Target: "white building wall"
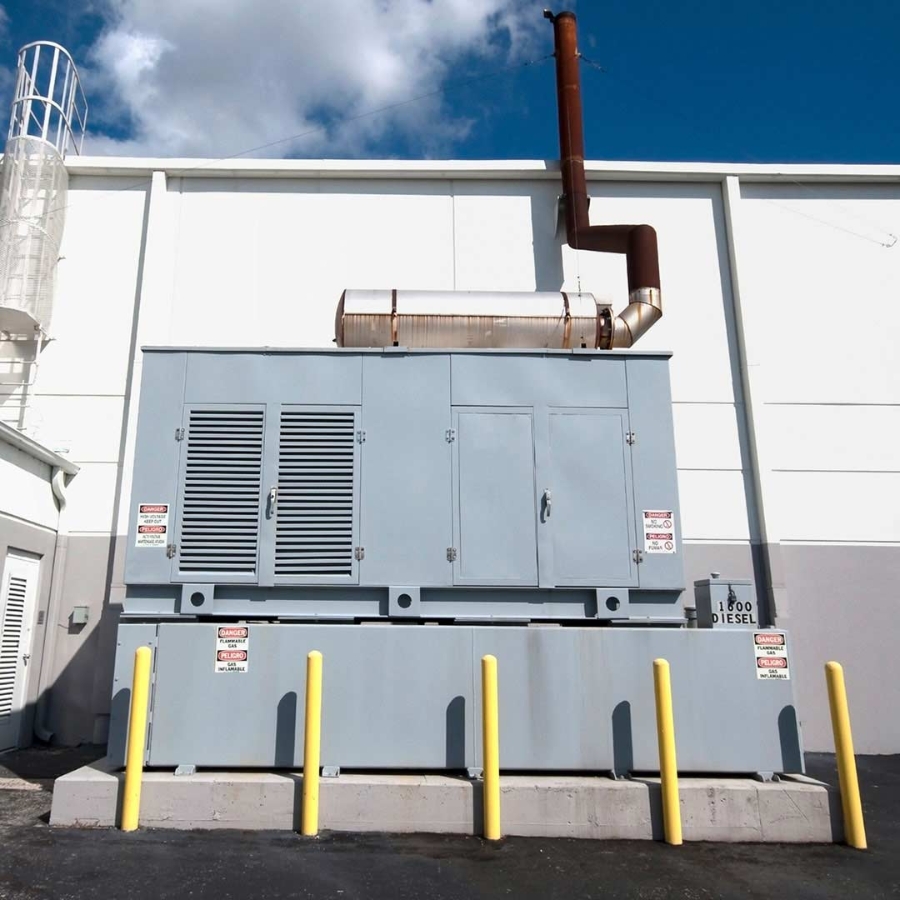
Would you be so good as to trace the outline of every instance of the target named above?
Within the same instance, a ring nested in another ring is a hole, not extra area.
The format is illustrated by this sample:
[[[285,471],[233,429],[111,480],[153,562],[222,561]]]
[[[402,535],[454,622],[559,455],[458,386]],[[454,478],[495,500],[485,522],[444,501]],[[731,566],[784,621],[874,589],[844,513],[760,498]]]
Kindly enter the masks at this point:
[[[84,553],[66,575],[72,593],[92,593],[98,608],[121,599],[121,546],[110,547],[110,533],[124,534],[140,361],[140,344],[332,346],[335,303],[344,288],[586,290],[624,306],[626,287],[623,258],[572,251],[557,226],[558,176],[536,163],[476,164],[337,163],[229,163],[232,172],[197,163],[161,162],[150,191],[150,166],[126,161],[86,160],[74,167],[52,343],[45,354],[31,416],[46,443],[66,448],[83,469],[72,489],[72,536],[83,538]],[[819,222],[865,216],[864,233],[875,234],[869,220],[900,229],[899,173],[885,169],[878,184],[821,184],[814,195],[790,185],[742,182],[737,243],[744,329],[753,339],[751,365],[764,386],[755,429],[765,443],[765,538],[780,544],[856,543],[892,547],[900,541],[900,517],[880,514],[881,499],[897,494],[898,377],[890,359],[898,325],[896,309],[882,299],[900,290],[900,249],[889,250]],[[689,580],[714,567],[743,566],[752,575],[751,546],[762,541],[744,404],[732,268],[723,194],[728,167],[595,164],[591,187],[593,222],[651,222],[659,233],[665,317],[642,341],[643,349],[670,349],[678,467]],[[87,704],[97,716],[105,713],[108,667],[104,662]],[[816,603],[787,578],[792,618]],[[828,745],[824,719],[817,712],[806,734],[816,748]],[[111,652],[114,619],[107,615],[101,656]],[[70,658],[89,655],[84,635],[72,638]],[[887,746],[873,718],[870,747]],[[811,672],[820,664],[820,640],[806,662]],[[792,268],[799,240],[803,264]],[[900,734],[888,739],[900,750]]]
[[[66,514],[68,550],[61,576],[64,588],[54,624],[57,630],[53,663],[55,687],[48,713],[50,727],[62,742],[76,743],[104,737],[94,729],[95,716],[104,714],[110,692],[108,674],[118,608],[109,606],[109,581],[122,579],[114,570],[117,499],[122,472],[123,412],[134,350],[132,341],[136,297],[138,293],[147,188],[143,179],[76,175],[70,178],[66,224],[58,272],[58,284],[51,331],[53,339],[42,354],[37,384],[27,409],[29,430],[46,445],[78,462],[81,471],[69,486]],[[85,627],[71,628],[68,620],[74,605],[89,605],[91,618]]]
[[[54,530],[57,526],[58,512],[50,487],[51,471],[50,466],[30,456],[0,439],[0,514],[27,523]]]
[[[900,184],[869,185],[742,184],[740,208],[741,289],[745,314],[757,336],[756,361],[761,404],[757,412],[757,426],[767,447],[769,540],[781,544],[786,594],[782,620],[798,636],[797,647],[804,679],[797,686],[808,742],[818,748],[828,746],[827,708],[822,690],[822,665],[828,658],[845,662],[852,699],[857,749],[866,753],[900,750],[900,721],[886,710],[900,708],[896,656],[889,636],[895,631],[900,599],[900,397],[900,368],[896,365],[900,317],[900,245],[892,235],[900,234]]]
[[[897,337],[900,333],[900,304],[895,302],[900,284],[900,246],[886,247],[891,238],[883,221],[900,228],[900,187],[818,186],[812,191],[795,185],[750,185],[742,186],[743,255],[747,274],[742,276],[748,314],[768,330],[762,384],[777,500],[776,529],[781,541],[900,543],[900,515],[887,513],[883,502],[900,488],[900,371],[897,365]]]

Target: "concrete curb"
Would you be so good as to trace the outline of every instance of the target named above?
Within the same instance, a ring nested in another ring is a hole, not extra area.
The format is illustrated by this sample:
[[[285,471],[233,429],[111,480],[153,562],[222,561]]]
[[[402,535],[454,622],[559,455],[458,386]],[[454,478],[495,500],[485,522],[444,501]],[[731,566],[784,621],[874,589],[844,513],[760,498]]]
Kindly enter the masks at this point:
[[[605,777],[504,775],[501,779],[502,822],[504,835],[605,839],[663,839],[659,779],[613,780]],[[831,842],[842,838],[839,799],[826,785],[804,781],[765,783],[739,778],[681,778],[680,793],[685,841]],[[446,775],[349,774],[321,781],[320,829],[357,832],[416,832],[481,834],[481,783]],[[299,773],[247,772],[203,772],[181,777],[168,772],[145,772],[141,817],[143,827],[178,829],[255,829],[298,830],[302,777]],[[112,827],[116,822],[123,775],[103,760],[56,779],[50,825],[84,827]]]

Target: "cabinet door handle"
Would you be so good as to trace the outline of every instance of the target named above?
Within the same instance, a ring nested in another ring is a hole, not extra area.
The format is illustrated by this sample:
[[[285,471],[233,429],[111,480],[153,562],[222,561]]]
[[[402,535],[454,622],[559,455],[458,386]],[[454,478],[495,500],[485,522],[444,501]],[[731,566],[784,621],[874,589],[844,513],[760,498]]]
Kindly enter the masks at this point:
[[[270,490],[268,494],[266,508],[266,518],[270,519],[274,516],[277,500],[277,486],[273,486]]]
[[[552,495],[550,489],[545,489],[543,496],[543,500],[545,513],[545,517],[549,518],[551,514],[552,504]]]

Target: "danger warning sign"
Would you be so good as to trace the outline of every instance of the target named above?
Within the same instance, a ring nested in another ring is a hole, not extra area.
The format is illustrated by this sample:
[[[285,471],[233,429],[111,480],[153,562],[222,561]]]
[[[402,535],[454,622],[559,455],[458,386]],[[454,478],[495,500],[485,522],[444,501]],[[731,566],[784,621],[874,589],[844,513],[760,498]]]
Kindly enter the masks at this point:
[[[788,653],[785,633],[770,631],[762,632],[753,632],[756,670],[758,679],[773,680],[790,680]]]
[[[249,657],[249,626],[219,626],[216,630],[216,645],[215,672],[247,672]]]
[[[165,547],[168,542],[168,527],[169,505],[163,504],[141,503],[138,508],[136,542],[135,546],[143,548],[152,547]]]
[[[643,510],[644,553],[655,553],[672,554],[676,553],[676,543],[674,527],[674,510]]]

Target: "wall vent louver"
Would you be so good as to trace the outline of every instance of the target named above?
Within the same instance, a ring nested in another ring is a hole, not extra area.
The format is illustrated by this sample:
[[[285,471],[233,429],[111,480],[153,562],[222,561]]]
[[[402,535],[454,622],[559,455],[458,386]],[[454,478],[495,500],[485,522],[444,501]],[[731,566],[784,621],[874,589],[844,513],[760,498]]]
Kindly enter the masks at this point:
[[[25,579],[12,575],[9,579],[8,592],[0,637],[0,718],[11,715],[15,689],[21,635],[24,629],[24,617],[27,583]]]

